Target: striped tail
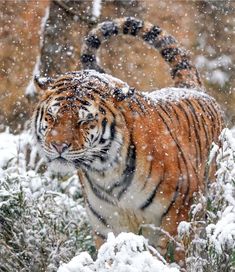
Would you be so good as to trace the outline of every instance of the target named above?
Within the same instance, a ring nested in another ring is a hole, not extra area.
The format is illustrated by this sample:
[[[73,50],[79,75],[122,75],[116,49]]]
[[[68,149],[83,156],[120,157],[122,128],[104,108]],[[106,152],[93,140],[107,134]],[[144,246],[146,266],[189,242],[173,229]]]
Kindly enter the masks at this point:
[[[161,55],[171,68],[171,77],[173,78],[176,87],[199,88],[203,85],[202,84],[197,69],[191,62],[188,54],[185,49],[179,48],[179,44],[174,37],[170,35],[160,28],[148,22],[144,22],[140,20],[131,17],[127,17],[101,23],[89,33],[85,40],[82,50],[81,61],[84,69],[93,69],[100,72],[105,72],[99,65],[97,61],[97,52],[101,44],[112,36],[121,35],[127,35],[136,36],[142,39],[151,46],[159,51]]]

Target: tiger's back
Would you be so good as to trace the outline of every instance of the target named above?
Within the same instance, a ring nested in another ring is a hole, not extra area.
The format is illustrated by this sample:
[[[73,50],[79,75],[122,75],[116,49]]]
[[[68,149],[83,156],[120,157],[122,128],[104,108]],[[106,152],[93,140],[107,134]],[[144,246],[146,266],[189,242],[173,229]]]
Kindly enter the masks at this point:
[[[116,234],[125,231],[140,232],[148,238],[151,244],[165,253],[168,239],[164,232],[174,236],[180,221],[187,219],[194,192],[205,189],[206,164],[211,144],[217,141],[223,126],[222,112],[215,100],[203,92],[200,79],[196,69],[192,64],[185,50],[181,49],[175,39],[156,26],[131,18],[123,18],[110,22],[99,24],[87,37],[81,58],[85,68],[94,69],[100,71],[88,70],[67,73],[54,79],[48,79],[48,85],[40,87],[48,89],[35,111],[33,119],[33,130],[40,148],[48,161],[54,165],[64,166],[69,165],[76,168],[82,185],[88,214],[93,227],[98,247],[102,244],[110,230]],[[96,59],[97,51],[104,40],[119,34],[137,36],[158,50],[171,68],[171,74],[178,88],[168,88],[148,94],[144,94],[130,87],[125,83],[111,76],[104,74]]]

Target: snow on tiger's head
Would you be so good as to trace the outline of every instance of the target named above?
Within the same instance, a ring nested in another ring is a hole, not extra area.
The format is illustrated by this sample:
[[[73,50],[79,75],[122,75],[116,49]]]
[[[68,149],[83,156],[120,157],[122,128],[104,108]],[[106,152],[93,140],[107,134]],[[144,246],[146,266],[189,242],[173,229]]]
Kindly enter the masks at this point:
[[[40,150],[43,156],[54,168],[59,169],[70,167],[83,167],[87,168],[91,167],[100,170],[109,166],[113,158],[117,156],[119,149],[123,142],[122,136],[118,122],[117,110],[113,103],[107,103],[108,100],[118,99],[128,94],[130,89],[127,84],[107,74],[101,74],[91,70],[84,70],[86,71],[68,73],[57,77],[56,79],[46,78],[40,79],[36,77],[36,83],[40,88],[46,90],[34,112],[33,117],[32,127],[34,135]]]

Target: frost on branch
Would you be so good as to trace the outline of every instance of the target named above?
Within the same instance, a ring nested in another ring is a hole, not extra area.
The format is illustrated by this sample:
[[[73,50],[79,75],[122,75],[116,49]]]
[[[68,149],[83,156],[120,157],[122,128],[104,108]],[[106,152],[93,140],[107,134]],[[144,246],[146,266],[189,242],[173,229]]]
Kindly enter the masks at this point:
[[[235,141],[230,130],[224,129],[221,134],[220,141],[221,146],[217,148],[216,164],[218,168],[216,174],[216,182],[212,183],[209,188],[206,196],[199,195],[191,209],[191,222],[181,222],[178,228],[179,235],[184,242],[187,256],[187,271],[234,271],[231,269],[235,269]],[[214,152],[215,148],[211,151]]]
[[[111,232],[108,237],[107,242],[99,249],[97,260],[94,262],[87,252],[84,252],[77,256],[72,259],[68,264],[64,264],[59,268],[58,272],[95,272],[93,271],[102,272],[180,272],[176,267],[170,267],[169,265],[165,264],[152,254],[149,248],[147,241],[143,236],[139,236],[132,233],[121,233],[115,238]]]

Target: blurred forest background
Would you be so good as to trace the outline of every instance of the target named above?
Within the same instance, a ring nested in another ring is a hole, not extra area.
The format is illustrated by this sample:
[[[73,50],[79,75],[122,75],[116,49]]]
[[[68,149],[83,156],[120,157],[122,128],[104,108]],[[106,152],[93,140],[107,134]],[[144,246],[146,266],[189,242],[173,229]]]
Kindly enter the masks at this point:
[[[26,120],[30,119],[32,109],[35,105],[35,101],[29,101],[25,95],[25,91],[33,75],[33,71],[37,70],[42,75],[54,75],[68,71],[81,69],[80,58],[80,50],[82,42],[87,33],[98,22],[124,16],[132,16],[149,21],[158,25],[176,37],[184,47],[192,52],[192,57],[199,70],[206,88],[219,102],[225,110],[229,126],[235,125],[235,69],[233,64],[235,57],[235,39],[234,35],[235,25],[235,1],[223,0],[218,1],[210,0],[201,1],[197,0],[103,0],[100,12],[94,19],[94,1],[80,0],[1,0],[0,5],[0,37],[0,132],[8,125],[13,133],[21,130]],[[147,47],[142,42],[130,37],[119,37],[113,39],[101,48],[100,56],[102,64],[108,72],[140,90],[145,91],[172,85],[168,67],[154,50]],[[41,58],[41,63],[37,62],[37,58]]]

